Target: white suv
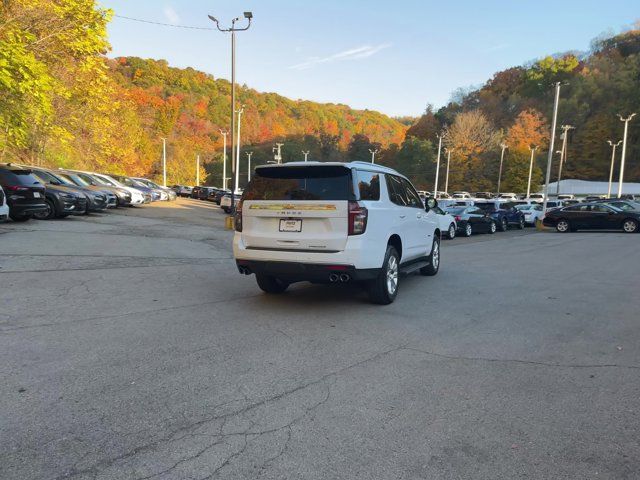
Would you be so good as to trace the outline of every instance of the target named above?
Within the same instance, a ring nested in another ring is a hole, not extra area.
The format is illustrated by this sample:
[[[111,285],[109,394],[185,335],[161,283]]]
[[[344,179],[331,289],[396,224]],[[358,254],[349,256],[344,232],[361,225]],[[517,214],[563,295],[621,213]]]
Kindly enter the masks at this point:
[[[309,281],[314,283],[361,282],[367,287],[372,301],[381,304],[391,304],[397,295],[399,274],[418,271],[423,275],[435,275],[439,270],[441,233],[436,213],[431,210],[438,204],[434,199],[428,199],[426,208],[409,180],[392,169],[364,162],[340,163],[297,162],[258,167],[238,206],[235,218],[234,255],[240,274],[256,274],[258,286],[267,293],[282,293],[292,282]]]

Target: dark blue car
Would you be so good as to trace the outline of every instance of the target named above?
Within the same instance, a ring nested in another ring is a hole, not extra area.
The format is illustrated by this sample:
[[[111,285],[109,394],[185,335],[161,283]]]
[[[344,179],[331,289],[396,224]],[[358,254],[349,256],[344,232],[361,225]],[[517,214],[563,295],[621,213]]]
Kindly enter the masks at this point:
[[[475,202],[474,206],[481,209],[493,219],[494,219],[500,231],[506,231],[509,226],[514,226],[520,229],[524,229],[525,225],[524,213],[515,208],[515,203],[511,202],[489,201],[486,202]]]

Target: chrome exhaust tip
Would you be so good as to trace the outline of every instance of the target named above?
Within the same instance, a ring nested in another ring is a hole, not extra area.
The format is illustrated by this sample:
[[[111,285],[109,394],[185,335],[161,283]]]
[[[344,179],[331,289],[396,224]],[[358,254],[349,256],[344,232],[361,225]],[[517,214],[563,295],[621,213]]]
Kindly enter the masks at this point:
[[[340,281],[344,283],[350,281],[351,278],[350,275],[346,274],[341,274],[339,278],[340,278]]]
[[[332,273],[329,276],[329,281],[333,283],[337,282],[338,281],[340,277],[339,278],[338,274]]]

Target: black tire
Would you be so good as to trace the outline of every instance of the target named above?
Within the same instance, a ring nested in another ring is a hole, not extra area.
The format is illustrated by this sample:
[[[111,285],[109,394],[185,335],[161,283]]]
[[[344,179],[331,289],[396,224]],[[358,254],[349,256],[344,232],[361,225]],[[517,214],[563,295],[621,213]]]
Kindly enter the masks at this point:
[[[33,217],[39,220],[49,220],[53,219],[56,215],[56,210],[53,201],[47,198],[45,201],[46,201],[47,209],[45,212],[39,213],[34,214]]]
[[[573,230],[568,220],[564,218],[560,218],[556,223],[556,230],[560,233],[566,233]]]
[[[30,215],[24,215],[14,214],[10,213],[9,216],[14,222],[24,222],[32,218]]]
[[[454,223],[451,223],[448,229],[447,237],[450,239],[454,239],[456,235],[456,227]]]
[[[440,262],[440,241],[438,238],[434,238],[432,248],[432,252],[430,258],[430,264],[420,269],[420,274],[424,276],[433,276],[437,274],[439,270]]]
[[[519,229],[521,230],[525,228],[525,222],[523,218],[520,218],[518,226],[518,230]]]
[[[495,222],[493,220],[491,223],[490,221],[488,232],[490,234],[495,234],[497,230],[497,227]]]
[[[289,284],[275,277],[267,275],[256,275],[257,284],[265,293],[274,294],[279,294],[284,292],[288,288]]]
[[[382,305],[387,305],[393,302],[397,295],[399,284],[399,266],[400,258],[394,246],[388,245],[386,251],[382,267],[377,278],[369,283],[368,290],[370,300],[374,303]],[[395,281],[395,288],[392,287]]]
[[[626,233],[634,233],[638,232],[638,221],[634,219],[628,218],[623,221],[623,231]]]
[[[466,237],[471,237],[471,236],[473,233],[473,229],[470,223],[468,222],[467,222],[464,228],[463,236]]]
[[[500,231],[504,232],[507,231],[508,227],[508,222],[506,218],[504,217],[503,217],[500,223]]]

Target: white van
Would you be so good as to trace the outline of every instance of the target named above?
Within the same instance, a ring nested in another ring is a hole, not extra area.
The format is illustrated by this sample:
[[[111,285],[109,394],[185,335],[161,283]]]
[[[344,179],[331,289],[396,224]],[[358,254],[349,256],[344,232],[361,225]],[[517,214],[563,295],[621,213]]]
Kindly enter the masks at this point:
[[[336,283],[359,282],[367,288],[373,302],[383,304],[392,303],[398,293],[399,274],[415,271],[428,276],[437,274],[440,264],[440,243],[441,233],[434,209],[438,202],[430,198],[425,207],[417,192],[408,179],[390,168],[363,162],[341,163],[297,162],[278,165],[258,166],[236,209],[233,249],[239,272],[246,275],[255,274],[260,288],[267,293],[282,293],[292,283],[302,281],[318,283]]]

